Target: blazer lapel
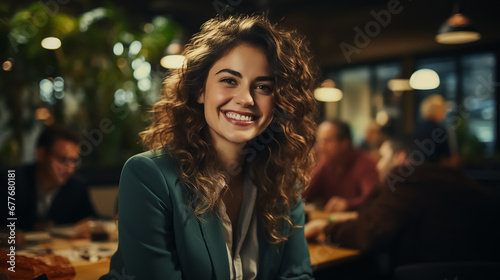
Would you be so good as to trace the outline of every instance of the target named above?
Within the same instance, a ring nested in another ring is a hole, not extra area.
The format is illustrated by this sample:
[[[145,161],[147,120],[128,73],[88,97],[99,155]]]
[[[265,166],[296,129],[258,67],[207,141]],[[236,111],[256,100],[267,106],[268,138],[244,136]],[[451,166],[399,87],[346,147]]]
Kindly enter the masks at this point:
[[[212,263],[215,273],[215,279],[230,279],[228,257],[227,253],[226,244],[224,237],[223,227],[221,221],[211,213],[205,212],[207,213],[202,214],[201,217],[203,221],[199,221],[200,226],[204,239],[206,245],[211,258]]]

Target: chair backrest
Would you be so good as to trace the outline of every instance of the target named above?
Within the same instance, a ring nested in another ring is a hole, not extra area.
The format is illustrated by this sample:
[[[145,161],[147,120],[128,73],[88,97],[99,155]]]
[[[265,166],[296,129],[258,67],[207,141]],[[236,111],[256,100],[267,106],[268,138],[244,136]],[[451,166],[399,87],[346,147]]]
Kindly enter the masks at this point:
[[[117,184],[115,185],[93,185],[89,186],[89,193],[92,202],[94,206],[95,210],[100,218],[110,219],[114,218],[117,211],[118,186]]]
[[[427,263],[407,265],[400,266],[396,268],[394,275],[394,280],[467,280],[496,279],[500,279],[500,262],[440,262],[438,263]]]

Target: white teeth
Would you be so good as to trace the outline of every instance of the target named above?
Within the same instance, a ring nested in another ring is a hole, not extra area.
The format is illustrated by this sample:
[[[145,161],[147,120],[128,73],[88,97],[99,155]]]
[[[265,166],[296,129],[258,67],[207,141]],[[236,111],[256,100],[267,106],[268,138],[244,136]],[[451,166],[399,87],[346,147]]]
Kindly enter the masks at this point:
[[[245,116],[230,112],[228,112],[227,111],[226,116],[232,119],[243,121],[251,121],[252,119],[252,117],[250,116]]]

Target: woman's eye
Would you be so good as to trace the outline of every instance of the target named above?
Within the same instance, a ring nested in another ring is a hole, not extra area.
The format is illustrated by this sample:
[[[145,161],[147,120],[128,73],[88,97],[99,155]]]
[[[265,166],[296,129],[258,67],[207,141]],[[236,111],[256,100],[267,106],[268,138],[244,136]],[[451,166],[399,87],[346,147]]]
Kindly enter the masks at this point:
[[[221,82],[233,85],[236,85],[237,84],[235,79],[229,78],[225,78],[221,80]]]
[[[262,85],[257,85],[257,89],[267,94],[271,94],[273,92],[273,88],[272,87],[267,85],[261,84]]]

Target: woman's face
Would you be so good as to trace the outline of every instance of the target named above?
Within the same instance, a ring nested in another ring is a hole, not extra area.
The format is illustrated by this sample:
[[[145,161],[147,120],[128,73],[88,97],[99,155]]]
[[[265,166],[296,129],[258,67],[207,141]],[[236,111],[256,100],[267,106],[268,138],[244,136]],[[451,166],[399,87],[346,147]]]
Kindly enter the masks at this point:
[[[274,101],[273,95],[274,89],[274,78],[266,57],[262,49],[251,45],[243,44],[234,48],[216,62],[210,70],[208,74],[205,86],[205,90],[198,99],[198,103],[204,104],[204,115],[210,129],[210,133],[215,145],[224,145],[232,143],[245,143],[263,132],[270,123],[273,117]]]

